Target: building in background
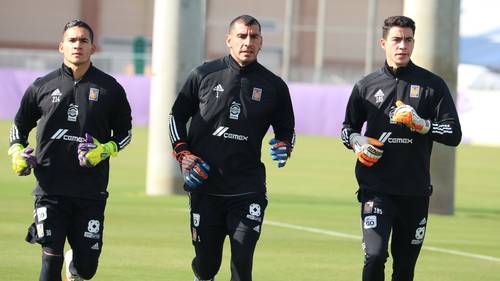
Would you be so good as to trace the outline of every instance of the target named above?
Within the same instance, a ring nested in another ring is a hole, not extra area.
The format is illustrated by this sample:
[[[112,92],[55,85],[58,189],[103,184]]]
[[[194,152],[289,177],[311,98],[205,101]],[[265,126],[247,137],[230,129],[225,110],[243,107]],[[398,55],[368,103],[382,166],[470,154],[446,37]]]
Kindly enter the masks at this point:
[[[53,31],[61,29],[64,23],[75,18],[80,18],[89,22],[96,32],[98,52],[94,57],[95,64],[106,71],[116,73],[134,73],[134,43],[140,38],[144,39],[144,48],[145,74],[149,71],[151,48],[154,0],[50,0],[40,1],[19,0],[15,1],[4,1],[0,10],[0,67],[11,67],[43,70],[55,68],[59,63],[59,56],[54,51],[60,38]],[[330,83],[352,83],[363,75],[364,68],[366,32],[368,13],[368,0],[327,0],[326,5],[324,53],[322,73],[319,81]],[[233,18],[241,14],[250,14],[258,18],[262,23],[265,45],[259,61],[280,75],[283,58],[285,11],[287,0],[256,0],[249,2],[226,0],[199,0],[206,5],[206,24],[205,41],[205,60],[228,54],[223,41],[227,32],[227,23]],[[309,82],[313,79],[314,70],[315,42],[318,14],[318,0],[294,0],[289,80]],[[390,15],[401,14],[403,9],[403,0],[378,0],[377,18],[376,22],[381,23],[384,18]],[[375,66],[383,62],[383,52],[375,52]],[[377,27],[376,41],[380,36],[380,28]],[[188,34],[183,34],[180,36],[199,36]]]
[[[89,22],[96,33],[98,52],[93,58],[95,64],[107,72],[116,73],[150,73],[154,0],[47,0],[41,1],[17,0],[13,1],[2,1],[0,12],[0,68],[20,68],[45,71],[57,67],[60,63],[60,55],[55,51],[60,38],[54,30],[60,30],[66,21],[76,18],[80,18]],[[365,52],[369,3],[374,0],[325,0],[325,35],[322,72],[319,79],[314,79],[318,7],[322,0],[293,0],[294,4],[292,25],[289,81],[352,84],[364,74]],[[205,36],[205,59],[209,60],[226,54],[227,50],[223,43],[227,30],[227,23],[238,14],[249,14],[256,16],[262,23],[265,46],[260,55],[260,62],[278,74],[282,74],[286,5],[292,0],[255,0],[250,2],[226,0],[199,0],[206,8],[206,33],[198,36]],[[470,0],[462,0],[461,41],[461,63],[487,66],[486,71],[499,78],[500,58],[498,50],[500,46],[499,33],[500,25],[492,26],[491,15],[500,2],[493,0],[483,0],[492,9],[477,11],[477,4]],[[402,13],[404,0],[379,0],[377,9],[375,41],[381,37],[380,26],[386,16]],[[375,49],[373,65],[378,66],[384,61],[383,51]],[[459,77],[472,76],[467,72],[459,73]],[[142,72],[137,70],[137,65],[144,65]],[[417,23],[416,40],[420,36]],[[495,83],[494,89],[499,89],[500,85]],[[180,36],[197,36],[189,33]],[[370,42],[375,47],[376,42]]]

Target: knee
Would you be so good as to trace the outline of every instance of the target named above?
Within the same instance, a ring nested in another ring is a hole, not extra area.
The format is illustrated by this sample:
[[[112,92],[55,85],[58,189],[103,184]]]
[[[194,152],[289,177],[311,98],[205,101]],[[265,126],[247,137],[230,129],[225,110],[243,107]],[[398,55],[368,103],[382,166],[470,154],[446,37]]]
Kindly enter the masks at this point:
[[[217,263],[212,260],[212,261],[206,260],[208,261],[202,261],[197,257],[193,259],[192,264],[192,268],[195,276],[196,276],[198,280],[206,280],[208,281],[213,280],[219,269],[221,263]]]
[[[389,254],[381,252],[377,252],[375,253],[365,253],[365,264],[382,265],[384,265],[387,259],[388,255]]]
[[[49,253],[50,252],[43,251],[42,254],[42,267],[40,275],[40,280],[56,280],[60,280],[63,261],[64,260],[62,255],[57,255]]]

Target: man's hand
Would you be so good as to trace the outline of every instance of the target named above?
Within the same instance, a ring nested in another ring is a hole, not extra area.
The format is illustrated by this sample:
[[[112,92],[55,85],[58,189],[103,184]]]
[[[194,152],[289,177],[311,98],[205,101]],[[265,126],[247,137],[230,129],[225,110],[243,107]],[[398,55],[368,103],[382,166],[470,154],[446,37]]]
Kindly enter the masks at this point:
[[[34,151],[33,148],[24,148],[24,146],[18,143],[11,145],[8,151],[8,155],[12,157],[12,170],[19,176],[26,176],[30,174],[32,169],[37,165],[37,160],[35,156],[30,154]]]
[[[208,178],[208,174],[210,169],[209,165],[200,158],[192,154],[186,154],[181,160],[181,169],[183,176],[184,181],[187,187],[191,190],[195,189],[202,185]]]
[[[290,156],[292,149],[291,145],[288,144],[282,141],[277,140],[273,138],[269,141],[270,149],[270,153],[272,160],[277,161],[278,168],[283,168],[286,164],[287,160]]]
[[[118,148],[115,142],[111,141],[104,144],[102,144],[96,139],[87,133],[85,136],[86,142],[79,144],[78,149],[78,157],[80,166],[89,168],[94,167],[102,161],[107,158],[111,156],[116,156],[118,153]]]
[[[421,134],[426,134],[429,130],[431,126],[431,122],[420,117],[416,112],[414,108],[409,105],[404,104],[402,101],[398,100],[396,103],[397,107],[392,117],[392,121],[398,123],[404,124],[413,131],[415,131]]]
[[[370,167],[378,161],[382,157],[383,151],[377,147],[382,147],[384,144],[376,139],[369,137],[362,136],[358,133],[352,133],[349,138],[350,140],[350,144],[357,156],[359,161],[364,165]]]

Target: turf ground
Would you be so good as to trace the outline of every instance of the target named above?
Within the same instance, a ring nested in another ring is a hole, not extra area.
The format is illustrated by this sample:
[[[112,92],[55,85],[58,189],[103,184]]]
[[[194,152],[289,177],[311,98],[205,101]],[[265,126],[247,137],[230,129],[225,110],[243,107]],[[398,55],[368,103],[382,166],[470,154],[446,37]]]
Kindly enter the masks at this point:
[[[353,172],[354,156],[343,147],[338,139],[319,137],[299,136],[293,157],[285,169],[276,169],[265,152],[263,157],[268,167],[269,204],[261,237],[254,259],[254,280],[263,281],[290,280],[295,281],[318,280],[347,281],[360,280],[362,261],[358,207],[354,194],[356,187]],[[125,151],[112,160],[112,170],[109,189],[110,197],[107,204],[103,253],[95,280],[149,280],[169,280],[173,281],[192,280],[190,264],[193,253],[190,238],[186,196],[149,197],[145,195],[146,143],[147,129],[135,127],[133,141]],[[428,281],[500,281],[500,165],[496,162],[500,155],[500,148],[461,145],[457,150],[456,211],[454,216],[431,215],[423,250],[417,264],[415,280]],[[0,121],[0,187],[0,280],[37,280],[40,264],[40,247],[23,242],[27,227],[32,221],[32,199],[30,193],[34,183],[33,177],[17,177],[12,174],[6,151],[10,122]],[[229,280],[229,248],[226,242],[223,264],[216,280]],[[165,146],[164,157],[170,157],[169,148]],[[388,270],[392,266],[389,261],[386,266]]]

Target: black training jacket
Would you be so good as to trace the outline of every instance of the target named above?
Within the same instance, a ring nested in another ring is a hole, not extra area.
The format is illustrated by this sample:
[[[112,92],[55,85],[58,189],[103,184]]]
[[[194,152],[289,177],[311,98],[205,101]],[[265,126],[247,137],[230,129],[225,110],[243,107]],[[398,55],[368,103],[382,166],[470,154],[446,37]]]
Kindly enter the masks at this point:
[[[427,196],[431,194],[432,188],[430,178],[430,159],[433,141],[452,146],[456,146],[460,143],[462,134],[457,112],[448,88],[444,81],[436,75],[414,64],[410,61],[407,67],[399,68],[394,72],[386,63],[384,67],[366,76],[354,86],[348,102],[341,135],[343,143],[350,149],[349,137],[352,132],[360,132],[366,120],[366,131],[364,135],[377,139],[384,142],[383,154],[380,160],[371,167],[366,167],[357,161],[355,172],[360,189],[366,189],[395,195],[416,196]],[[420,117],[431,120],[432,126],[428,133],[424,135],[412,131],[402,124],[392,124],[389,119],[395,108],[395,100],[401,100],[405,103],[412,106]]]
[[[36,155],[38,164],[34,171],[37,181],[33,195],[56,195],[103,200],[107,198],[107,188],[109,173],[109,158],[103,161],[93,168],[83,168],[79,166],[77,151],[78,144],[85,141],[85,133],[89,133],[100,142],[104,143],[113,140],[118,146],[119,150],[123,149],[131,140],[131,110],[124,89],[114,78],[91,65],[89,69],[79,81],[74,81],[71,69],[63,64],[61,68],[52,72],[45,76],[37,79],[26,91],[23,97],[12,128],[10,134],[10,144],[19,143],[28,147],[28,136],[31,130],[36,126]]]
[[[288,88],[284,81],[257,62],[241,68],[230,55],[224,57],[204,64],[193,70],[178,95],[173,107],[169,120],[170,137],[174,151],[188,150],[208,163],[211,168],[208,181],[195,191],[216,195],[237,195],[255,192],[265,192],[265,168],[261,160],[261,152],[262,140],[271,125],[277,139],[293,145],[295,136],[294,131],[294,116]],[[190,118],[189,133],[187,131],[187,123]]]

